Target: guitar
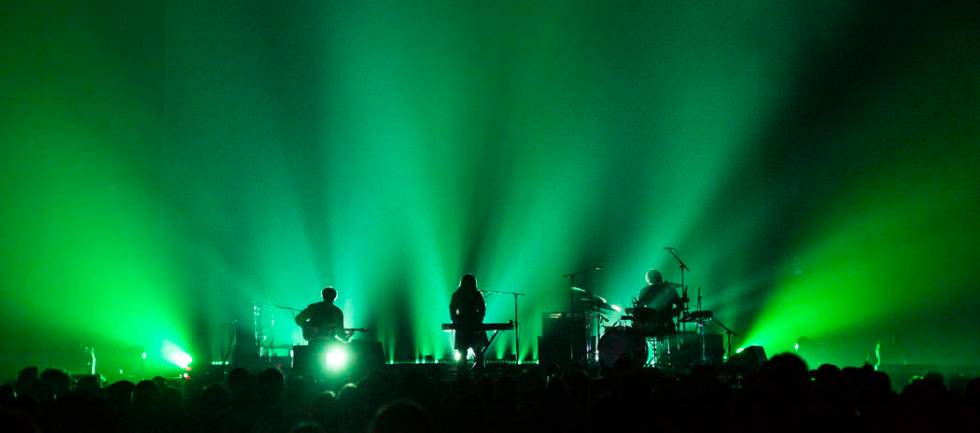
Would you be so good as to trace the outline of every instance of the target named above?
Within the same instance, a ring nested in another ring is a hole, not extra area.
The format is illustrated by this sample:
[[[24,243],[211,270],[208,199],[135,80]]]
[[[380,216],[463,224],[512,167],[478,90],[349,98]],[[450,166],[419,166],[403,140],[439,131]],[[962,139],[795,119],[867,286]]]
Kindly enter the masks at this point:
[[[301,327],[303,340],[312,341],[320,339],[331,338],[339,335],[338,329],[334,328],[322,328],[319,326],[306,324]]]
[[[301,326],[303,339],[309,341],[313,341],[321,339],[329,339],[333,338],[345,342],[349,342],[355,332],[370,332],[373,330],[366,328],[323,328],[313,325],[307,324]]]

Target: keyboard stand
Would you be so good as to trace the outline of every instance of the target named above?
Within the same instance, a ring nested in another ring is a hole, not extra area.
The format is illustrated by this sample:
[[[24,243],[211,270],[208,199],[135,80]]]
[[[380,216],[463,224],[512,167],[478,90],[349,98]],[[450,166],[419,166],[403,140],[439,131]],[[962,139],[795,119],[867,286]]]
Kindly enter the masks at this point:
[[[492,335],[488,341],[487,345],[482,350],[481,354],[485,356],[485,353],[489,348],[492,344],[495,339],[500,332],[500,330],[495,330]]]

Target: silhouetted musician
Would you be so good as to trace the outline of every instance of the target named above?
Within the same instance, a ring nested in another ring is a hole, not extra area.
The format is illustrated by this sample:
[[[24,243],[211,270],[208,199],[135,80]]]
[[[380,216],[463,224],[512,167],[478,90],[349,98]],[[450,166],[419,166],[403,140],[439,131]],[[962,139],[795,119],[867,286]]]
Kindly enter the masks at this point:
[[[295,317],[295,322],[303,329],[303,338],[311,342],[318,341],[330,341],[344,336],[344,318],[342,310],[333,304],[338,294],[334,288],[329,286],[323,289],[321,293],[323,301],[309,305]]]
[[[681,300],[676,289],[678,285],[664,281],[662,274],[656,270],[649,270],[646,275],[647,285],[641,289],[640,293],[634,305],[638,307],[646,307],[653,308],[659,311],[669,311],[675,306],[679,306]]]
[[[678,284],[665,281],[662,274],[658,271],[652,269],[646,273],[647,285],[642,288],[634,303],[634,315],[642,322],[654,321],[653,326],[665,330],[673,329],[673,316],[679,312],[683,301],[677,292]],[[648,315],[652,312],[656,313],[652,318]],[[648,308],[654,310],[647,310],[642,307]]]
[[[459,286],[453,294],[450,305],[450,313],[452,322],[455,327],[455,338],[454,347],[461,355],[462,365],[467,365],[466,358],[468,349],[473,349],[476,357],[476,366],[481,368],[483,361],[483,352],[489,341],[482,325],[486,311],[486,307],[482,294],[478,291],[475,277],[471,274],[466,274],[461,278]]]

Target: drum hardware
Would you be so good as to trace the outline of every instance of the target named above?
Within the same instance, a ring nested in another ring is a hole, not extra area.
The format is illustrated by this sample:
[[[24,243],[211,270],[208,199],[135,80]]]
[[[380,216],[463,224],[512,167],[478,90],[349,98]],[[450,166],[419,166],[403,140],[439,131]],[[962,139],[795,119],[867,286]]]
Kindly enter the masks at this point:
[[[590,318],[589,323],[591,328],[586,346],[586,355],[588,360],[593,361],[598,361],[599,350],[597,345],[600,338],[600,327],[602,322],[608,322],[608,319],[603,315],[603,311],[616,311],[618,307],[608,303],[606,299],[585,289],[574,287],[571,289],[582,294],[579,303],[589,312]]]
[[[689,267],[686,264],[679,256],[676,248],[670,247],[664,247],[678,263],[681,275],[681,280],[680,285],[682,289],[681,302],[681,310],[683,313],[687,313],[689,300],[687,287],[685,283],[685,271],[690,271]]]
[[[570,290],[569,291],[569,312],[574,313],[576,309],[575,306],[575,292],[585,292],[585,290],[577,287],[575,283],[578,276],[596,271],[600,271],[604,269],[604,266],[599,265],[563,275],[563,278],[568,278]],[[573,344],[570,348],[569,359],[574,361],[576,350]],[[574,330],[571,326],[571,322],[569,323],[568,335],[574,335]],[[591,337],[587,343],[587,352],[589,351],[591,342]]]
[[[705,334],[704,329],[705,324],[710,322],[716,324],[724,330],[726,334],[727,348],[726,347],[727,357],[730,359],[732,355],[731,348],[731,338],[739,335],[721,322],[714,316],[712,311],[705,311],[700,309],[687,314],[679,320],[683,323],[695,323],[701,336],[701,349],[700,358],[703,364],[707,362],[706,355],[706,349],[704,339]],[[699,288],[699,299],[700,297],[700,286]]]
[[[276,324],[275,315],[268,317],[269,328],[268,332],[264,327],[263,316],[266,308],[274,310],[282,310],[287,311],[294,315],[301,310],[286,306],[252,300],[253,320],[257,354],[260,359],[264,358],[266,362],[271,362],[273,356],[273,352],[277,349],[282,349],[291,347],[291,345],[276,344],[275,338],[276,334]]]
[[[702,309],[703,296],[701,285],[697,289],[696,308],[693,312],[686,283],[686,273],[691,270],[673,247],[664,247],[678,264],[681,275],[679,284],[658,279],[667,288],[674,291],[674,302],[665,308],[658,309],[646,307],[646,301],[624,311],[625,315],[619,317],[612,326],[600,326],[609,320],[603,314],[612,310],[620,311],[605,299],[575,285],[575,276],[603,268],[597,267],[565,275],[570,280],[570,310],[584,310],[588,315],[586,329],[591,328],[595,331],[589,330],[585,353],[597,360],[605,367],[610,367],[623,357],[640,361],[640,365],[658,366],[688,367],[700,363],[719,362],[725,352],[732,357],[731,338],[739,335],[715,318],[712,312]],[[721,334],[707,334],[705,324],[714,323],[722,328],[727,336],[727,350],[722,347]],[[688,332],[687,323],[697,326],[695,332]],[[571,350],[573,360],[577,352],[574,347]],[[678,297],[675,291],[679,288],[682,294]],[[573,329],[569,322],[569,336]],[[600,337],[601,328],[606,329]]]
[[[676,248],[664,247],[677,263],[681,273],[680,284],[661,280],[660,284],[670,290],[681,289],[682,295],[670,307],[658,309],[646,307],[646,300],[641,303],[634,298],[634,308],[628,308],[618,320],[631,322],[630,326],[622,327],[637,337],[643,338],[648,346],[649,359],[645,366],[671,365],[676,367],[692,365],[696,363],[720,362],[722,353],[721,334],[706,335],[706,323],[716,323],[727,333],[727,353],[731,358],[731,338],[738,335],[714,317],[713,313],[702,309],[702,287],[698,286],[697,293],[696,310],[692,312],[686,282],[686,273],[690,268],[679,255]],[[687,332],[687,323],[693,323],[697,328],[695,332]],[[711,340],[711,354],[719,359],[709,359],[709,349],[707,340]]]

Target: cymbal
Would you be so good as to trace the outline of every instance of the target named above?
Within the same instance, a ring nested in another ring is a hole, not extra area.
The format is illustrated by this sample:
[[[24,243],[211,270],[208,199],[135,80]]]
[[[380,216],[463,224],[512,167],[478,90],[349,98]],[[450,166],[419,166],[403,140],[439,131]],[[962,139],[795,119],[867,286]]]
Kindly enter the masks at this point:
[[[611,311],[616,309],[600,297],[597,297],[593,299],[584,299],[580,300],[581,303],[586,305],[590,307],[594,307],[605,310],[609,310]]]

